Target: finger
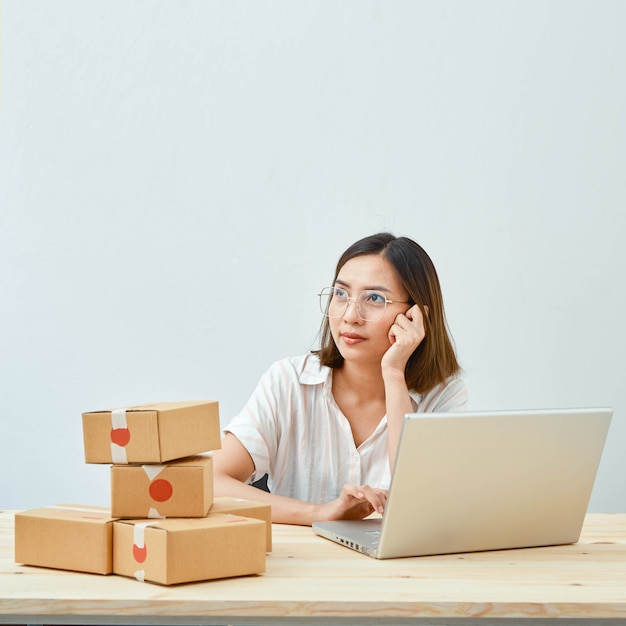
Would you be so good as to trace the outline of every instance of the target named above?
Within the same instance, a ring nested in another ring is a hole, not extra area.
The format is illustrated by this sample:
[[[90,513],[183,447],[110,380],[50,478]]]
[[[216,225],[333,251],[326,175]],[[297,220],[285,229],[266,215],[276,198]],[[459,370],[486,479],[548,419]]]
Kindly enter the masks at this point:
[[[376,489],[376,490],[367,485],[363,485],[359,490],[363,495],[363,496],[376,512],[382,514],[386,503],[386,498],[381,490]]]
[[[382,489],[376,489],[376,491],[382,499],[386,502],[388,498],[388,490]]]
[[[394,324],[402,328],[411,324],[412,320],[408,315],[409,311],[405,312],[407,313],[401,313],[397,315],[394,321]]]
[[[405,316],[412,322],[419,322],[423,323],[423,315],[422,311],[417,304],[411,307],[406,313]]]
[[[400,320],[397,322],[399,326],[408,332],[414,333],[419,340],[423,339],[426,334],[426,327],[425,318],[421,310],[418,305],[414,305],[409,313],[411,313],[411,317],[405,316],[404,326]]]
[[[397,315],[393,323],[400,329],[405,331],[409,331],[413,328],[421,328],[424,324],[423,316],[418,306],[414,305],[410,310],[405,313]]]
[[[404,320],[399,320],[390,327],[388,335],[391,343],[393,344],[398,340],[410,338],[409,336],[421,334],[413,324],[415,323],[409,321],[405,318]]]
[[[391,328],[388,334],[388,338],[391,345],[393,345],[396,341],[396,335]]]
[[[359,500],[364,500],[365,498],[361,487],[357,487],[349,484],[345,484],[342,490],[342,495],[349,497]]]
[[[378,513],[382,515],[384,512],[386,501],[380,499],[378,496],[369,501],[370,504],[374,510]]]

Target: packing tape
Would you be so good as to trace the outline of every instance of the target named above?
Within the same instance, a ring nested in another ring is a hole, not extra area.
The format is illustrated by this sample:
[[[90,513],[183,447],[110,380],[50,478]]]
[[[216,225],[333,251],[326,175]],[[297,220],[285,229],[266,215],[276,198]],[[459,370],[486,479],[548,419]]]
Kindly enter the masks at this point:
[[[152,508],[149,508],[148,516],[147,517],[151,519],[156,518],[160,519],[164,519],[167,517],[160,514],[159,513],[157,509],[150,507]]]
[[[120,409],[116,409],[111,411],[112,428],[116,429],[117,428],[127,428],[126,412],[127,410],[125,407]]]
[[[145,528],[148,526],[154,526],[158,525],[158,522],[142,522],[134,525],[133,532],[133,549],[138,548],[141,550],[145,548]],[[145,582],[145,570],[138,570],[133,573],[136,579],[141,582]]]
[[[145,545],[145,528],[149,526],[155,526],[159,524],[159,522],[143,522],[134,524],[133,535],[133,544],[139,548],[143,548]]]
[[[112,429],[127,429],[126,408],[119,409],[111,410],[111,417]],[[111,456],[113,464],[128,464],[127,454],[125,448],[114,443],[111,443]]]
[[[67,506],[61,505],[52,505],[43,507],[44,508],[66,510],[93,513],[110,514],[110,509],[104,510],[97,509],[93,508],[88,508]]]
[[[141,465],[142,468],[148,477],[151,482],[155,477],[164,470],[168,466],[164,465]]]
[[[127,454],[125,448],[114,443],[111,443],[111,456],[113,464],[128,464]]]

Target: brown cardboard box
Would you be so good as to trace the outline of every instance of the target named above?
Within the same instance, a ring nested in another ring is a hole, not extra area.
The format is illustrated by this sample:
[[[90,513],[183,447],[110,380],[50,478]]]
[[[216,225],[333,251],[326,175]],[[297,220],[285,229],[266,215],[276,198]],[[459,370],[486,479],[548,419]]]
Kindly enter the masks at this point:
[[[218,401],[190,401],[146,404],[119,409],[82,413],[85,459],[87,463],[125,464],[130,463],[161,463],[221,448]]]
[[[135,578],[141,581],[148,581],[166,585],[261,573],[265,571],[265,524],[259,520],[231,515],[214,515],[203,518],[150,520],[119,520],[114,523],[114,573]]]
[[[114,520],[107,508],[70,504],[40,508],[16,513],[15,518],[15,563],[101,574],[112,574],[112,536]]]
[[[115,517],[128,518],[199,517],[206,517],[213,500],[213,460],[210,454],[189,457],[160,465],[111,465],[111,512]]]
[[[259,501],[230,497],[224,496],[214,498],[209,514],[233,514],[263,520],[266,524],[266,552],[272,552],[272,532],[271,509],[270,505]]]

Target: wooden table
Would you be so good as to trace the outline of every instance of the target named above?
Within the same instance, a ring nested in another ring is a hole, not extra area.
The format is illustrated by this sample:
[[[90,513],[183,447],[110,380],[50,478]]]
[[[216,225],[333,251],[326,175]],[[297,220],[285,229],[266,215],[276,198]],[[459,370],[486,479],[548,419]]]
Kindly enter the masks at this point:
[[[560,626],[587,620],[595,625],[626,624],[626,514],[588,514],[579,544],[565,546],[378,561],[332,543],[313,534],[310,528],[274,525],[274,550],[267,558],[267,571],[263,575],[166,587],[117,576],[99,576],[16,565],[13,561],[13,512],[0,512],[0,624],[300,624],[307,621],[329,624],[490,624],[526,623],[535,626],[548,623]]]

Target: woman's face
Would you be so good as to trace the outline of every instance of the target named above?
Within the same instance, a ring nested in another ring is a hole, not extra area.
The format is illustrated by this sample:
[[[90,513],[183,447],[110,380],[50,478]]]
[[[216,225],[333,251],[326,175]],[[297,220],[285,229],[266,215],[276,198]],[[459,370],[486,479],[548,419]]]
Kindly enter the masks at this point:
[[[380,360],[391,344],[388,333],[397,315],[405,312],[410,308],[408,295],[391,264],[383,256],[372,254],[354,257],[344,264],[338,275],[334,286],[344,289],[351,299],[345,312],[341,317],[329,318],[331,334],[340,353],[347,362],[373,363],[380,364]],[[364,321],[357,312],[356,298],[360,292],[372,290],[382,294],[393,303],[387,303],[384,315],[379,321]]]

